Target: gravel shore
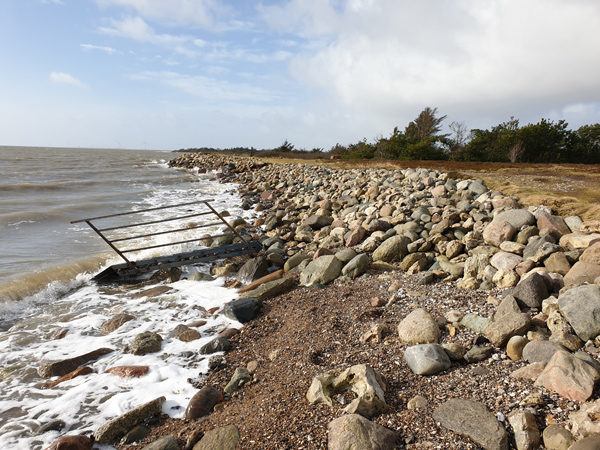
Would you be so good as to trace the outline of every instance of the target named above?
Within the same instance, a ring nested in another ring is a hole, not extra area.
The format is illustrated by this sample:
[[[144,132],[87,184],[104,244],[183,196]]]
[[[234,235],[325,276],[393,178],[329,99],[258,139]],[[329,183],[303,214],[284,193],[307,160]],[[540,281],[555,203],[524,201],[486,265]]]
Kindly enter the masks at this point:
[[[600,233],[600,223],[583,223],[578,217],[560,218],[544,207],[521,209],[517,199],[491,191],[479,180],[454,181],[435,171],[333,171],[289,165],[275,168],[251,159],[235,159],[213,156],[183,155],[171,164],[205,173],[216,169],[215,179],[238,183],[243,208],[263,213],[253,224],[234,218],[230,223],[248,239],[260,237],[264,250],[258,258],[238,257],[213,267],[213,275],[227,277],[230,288],[244,286],[234,275],[251,272],[250,282],[271,271],[269,282],[242,295],[253,299],[261,311],[238,330],[225,330],[231,348],[210,358],[212,369],[207,377],[189,381],[198,387],[215,387],[207,399],[189,401],[211,413],[199,418],[172,419],[165,415],[147,422],[150,434],[136,444],[117,444],[117,449],[326,449],[376,448],[381,449],[568,449],[573,442],[600,432],[600,423],[592,412],[586,425],[572,417],[583,406],[594,409],[600,396],[595,384],[600,377],[598,323],[593,312],[581,314],[576,288],[590,305],[600,304]],[[368,435],[374,444],[339,444],[340,435],[351,441],[353,432],[333,426],[354,407],[373,431],[361,431],[360,439]],[[437,368],[419,372],[425,349],[438,352]],[[371,409],[373,398],[359,392],[361,383],[382,391],[378,410]],[[346,371],[359,367],[372,375],[346,381],[352,389],[341,389]],[[454,410],[459,404],[472,411]],[[230,437],[215,436],[221,430]],[[325,394],[314,397],[319,387]]]

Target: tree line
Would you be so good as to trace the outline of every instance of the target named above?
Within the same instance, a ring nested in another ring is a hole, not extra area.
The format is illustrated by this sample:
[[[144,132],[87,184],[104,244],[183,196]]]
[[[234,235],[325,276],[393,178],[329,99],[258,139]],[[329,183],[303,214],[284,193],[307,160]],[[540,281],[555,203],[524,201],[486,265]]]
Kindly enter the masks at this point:
[[[600,124],[585,125],[576,130],[570,130],[564,119],[557,122],[542,118],[538,123],[520,126],[519,120],[512,117],[507,121],[489,129],[477,129],[469,130],[463,122],[453,122],[448,126],[450,133],[442,133],[442,123],[447,116],[438,116],[437,108],[426,107],[403,131],[396,127],[389,137],[379,137],[370,144],[366,139],[346,146],[337,144],[330,150],[342,158],[414,160],[442,160],[525,163],[571,163],[600,164]]]
[[[570,130],[564,119],[557,122],[542,118],[538,123],[521,126],[518,119],[513,118],[490,129],[468,129],[464,122],[453,122],[448,125],[448,132],[444,134],[442,124],[447,116],[439,116],[436,108],[427,107],[402,130],[397,126],[388,137],[379,136],[372,142],[368,142],[366,138],[356,143],[346,145],[336,144],[329,151],[329,155],[347,159],[424,160],[447,160],[489,162],[532,163],[569,163],[600,164],[600,124],[585,125],[575,130]],[[258,150],[252,147],[238,147],[229,149],[201,148],[186,149],[181,151],[207,152],[218,151],[229,153],[263,156],[271,154],[286,154],[292,157],[322,157],[326,153],[323,148],[298,149],[286,139],[278,148]]]

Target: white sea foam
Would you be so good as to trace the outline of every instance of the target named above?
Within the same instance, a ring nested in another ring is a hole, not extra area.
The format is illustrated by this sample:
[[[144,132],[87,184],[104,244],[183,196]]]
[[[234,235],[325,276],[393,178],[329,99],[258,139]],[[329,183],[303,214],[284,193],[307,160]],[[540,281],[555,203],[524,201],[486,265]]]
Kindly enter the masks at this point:
[[[100,286],[90,282],[91,274],[79,274],[74,280],[52,283],[43,291],[22,301],[1,304],[0,319],[20,319],[7,331],[0,334],[0,446],[13,449],[43,449],[64,434],[89,434],[106,422],[140,405],[160,396],[167,397],[162,411],[172,417],[183,417],[188,401],[198,391],[187,381],[207,372],[209,357],[198,355],[198,349],[212,339],[217,331],[231,325],[240,326],[221,315],[209,315],[203,318],[208,322],[199,328],[202,338],[188,343],[167,336],[178,325],[196,321],[203,317],[203,311],[222,305],[236,297],[235,292],[224,287],[222,279],[210,282],[180,281],[167,285],[174,290],[157,298],[134,298],[142,289],[136,291]],[[228,210],[232,215],[247,216],[240,208],[232,186],[214,184],[209,175],[198,177],[198,182],[183,189],[157,189],[138,205],[141,209],[210,198],[214,200],[213,206],[219,211]],[[52,389],[39,389],[45,381],[36,373],[41,362],[70,358],[104,347],[116,350],[89,364],[95,372],[64,382]],[[163,338],[162,351],[137,357],[122,350],[136,335],[146,331],[158,332]],[[149,365],[149,373],[139,378],[123,379],[105,372],[108,368],[128,365]],[[101,333],[100,326],[117,313],[128,313],[136,317],[108,335]],[[66,426],[62,431],[37,432],[38,428],[54,420],[62,420]],[[173,252],[172,248],[143,251],[138,257]],[[209,265],[184,268],[184,277],[198,270],[209,272]],[[52,339],[53,332],[66,329],[66,335],[61,339]],[[164,242],[165,237],[158,237],[154,242]],[[145,218],[150,218],[157,213],[146,213]],[[95,446],[107,450],[112,446]]]

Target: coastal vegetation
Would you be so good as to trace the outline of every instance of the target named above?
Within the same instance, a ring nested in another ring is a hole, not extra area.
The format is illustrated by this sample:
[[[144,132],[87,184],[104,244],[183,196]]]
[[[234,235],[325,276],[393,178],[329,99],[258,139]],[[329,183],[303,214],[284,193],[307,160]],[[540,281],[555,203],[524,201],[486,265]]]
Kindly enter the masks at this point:
[[[439,116],[437,108],[426,107],[420,114],[403,129],[396,126],[388,137],[380,136],[370,142],[365,138],[357,142],[345,145],[337,143],[326,153],[322,148],[298,149],[286,139],[281,145],[275,148],[258,150],[254,148],[241,147],[226,149],[206,148],[193,148],[182,150],[188,152],[212,152],[217,151],[233,154],[247,154],[265,157],[282,155],[286,157],[308,159],[323,157],[338,157],[343,159],[418,161],[451,161],[517,163],[551,163],[600,164],[600,124],[584,125],[575,130],[571,129],[564,120],[555,121],[542,118],[538,123],[523,125],[514,117],[489,129],[469,129],[464,122],[453,122],[448,125],[448,133],[444,133],[443,123],[447,116]]]

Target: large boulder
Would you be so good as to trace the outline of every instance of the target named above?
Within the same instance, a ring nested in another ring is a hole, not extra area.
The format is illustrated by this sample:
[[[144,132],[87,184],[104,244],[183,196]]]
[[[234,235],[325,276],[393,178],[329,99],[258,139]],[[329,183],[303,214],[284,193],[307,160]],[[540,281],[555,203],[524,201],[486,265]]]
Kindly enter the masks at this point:
[[[566,351],[566,348],[558,343],[548,340],[535,340],[527,343],[523,349],[522,355],[523,359],[530,363],[536,363],[541,362],[548,363],[557,351]]]
[[[523,251],[523,258],[526,260],[530,260],[536,263],[539,263],[554,253],[563,251],[562,247],[553,243],[550,237],[541,237],[536,239],[529,242]]]
[[[302,272],[300,276],[300,283],[303,285],[310,286],[314,284],[326,284],[337,278],[339,276],[344,265],[340,260],[333,255],[324,255],[310,262],[306,268]]]
[[[568,290],[559,296],[558,302],[560,310],[569,323],[573,328],[578,337],[585,342],[590,339],[594,339],[600,332],[600,286],[596,285],[583,285]]]
[[[356,449],[367,450],[392,450],[396,448],[397,433],[392,431],[357,414],[344,415],[332,421],[328,426],[328,450],[352,450]]]
[[[401,260],[407,255],[407,246],[411,241],[409,237],[398,235],[387,239],[374,251],[372,256],[374,261],[378,261],[391,262],[395,260]]]
[[[506,431],[497,419],[483,404],[469,400],[455,399],[451,399],[441,405],[434,411],[433,416],[434,420],[441,423],[441,425],[459,434],[467,436],[486,450],[508,450],[508,439]]]
[[[486,242],[491,245],[498,247],[505,241],[511,241],[515,234],[517,229],[508,222],[499,220],[495,220],[487,225],[483,233],[483,237]]]
[[[524,410],[518,410],[511,413],[509,417],[509,422],[513,430],[518,450],[534,450],[538,449],[541,442],[541,437],[539,429],[537,425],[535,415],[528,411]]]
[[[579,284],[586,283],[593,283],[596,278],[600,277],[600,265],[593,263],[582,261],[577,261],[569,271],[564,277],[564,282],[566,286]]]
[[[150,332],[145,332],[143,333],[137,334],[129,345],[130,352],[135,355],[144,355],[148,353],[152,353],[159,352],[162,347],[162,343],[163,339],[158,333]]]
[[[407,343],[414,344],[418,344],[437,343],[440,337],[440,330],[435,320],[428,312],[420,308],[414,310],[402,320],[398,326],[398,333],[401,340]]]
[[[550,361],[535,382],[535,386],[541,386],[562,396],[570,400],[585,402],[591,397],[595,383],[600,377],[598,371],[581,359],[565,351],[560,351],[555,353]]]

